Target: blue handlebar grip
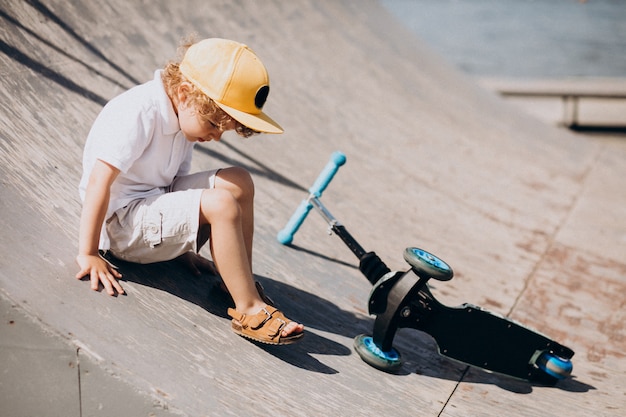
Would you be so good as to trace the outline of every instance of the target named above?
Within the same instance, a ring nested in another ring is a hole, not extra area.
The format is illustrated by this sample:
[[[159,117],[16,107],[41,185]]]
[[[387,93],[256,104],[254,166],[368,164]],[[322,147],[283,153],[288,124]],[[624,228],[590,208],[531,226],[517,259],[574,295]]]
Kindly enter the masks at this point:
[[[281,244],[286,245],[291,243],[295,234],[304,221],[309,212],[314,207],[310,201],[313,196],[319,198],[336,173],[339,167],[346,162],[346,157],[342,152],[336,151],[331,156],[330,160],[324,168],[309,191],[310,195],[308,199],[302,201],[286,225],[277,235],[277,239]]]
[[[313,206],[308,200],[303,200],[289,220],[285,227],[278,233],[277,238],[280,243],[284,245],[287,245],[291,243],[295,234],[304,221]]]
[[[319,198],[330,182],[331,181],[341,165],[343,165],[346,161],[346,157],[343,153],[339,151],[335,151],[331,156],[330,160],[324,168],[309,191],[312,194],[316,197]]]

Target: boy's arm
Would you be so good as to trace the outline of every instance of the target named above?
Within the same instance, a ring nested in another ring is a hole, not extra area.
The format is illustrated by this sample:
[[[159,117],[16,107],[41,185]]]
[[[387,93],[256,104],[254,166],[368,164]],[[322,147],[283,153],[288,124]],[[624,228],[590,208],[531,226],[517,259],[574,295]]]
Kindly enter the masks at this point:
[[[111,165],[100,160],[97,160],[90,175],[84,199],[80,223],[79,242],[79,252],[76,260],[81,270],[75,275],[78,280],[89,275],[92,289],[97,290],[101,282],[109,295],[114,295],[116,290],[120,295],[125,292],[117,280],[122,275],[107,262],[99,256],[98,250],[100,234],[108,207],[111,186],[120,171]]]

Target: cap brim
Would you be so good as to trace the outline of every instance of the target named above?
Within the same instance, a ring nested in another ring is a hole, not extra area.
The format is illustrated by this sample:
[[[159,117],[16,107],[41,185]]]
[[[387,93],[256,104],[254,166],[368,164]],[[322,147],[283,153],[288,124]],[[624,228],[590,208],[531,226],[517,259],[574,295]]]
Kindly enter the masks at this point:
[[[244,112],[238,110],[215,101],[218,106],[237,121],[245,126],[258,132],[274,134],[279,134],[284,132],[283,128],[276,122],[264,113],[252,114]]]

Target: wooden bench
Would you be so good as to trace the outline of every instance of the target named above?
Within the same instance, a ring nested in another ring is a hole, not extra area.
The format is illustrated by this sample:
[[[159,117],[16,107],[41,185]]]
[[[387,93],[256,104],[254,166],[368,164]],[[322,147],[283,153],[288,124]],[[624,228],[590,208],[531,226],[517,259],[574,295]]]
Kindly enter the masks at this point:
[[[611,104],[615,104],[621,101],[626,105],[626,79],[601,79],[573,78],[571,79],[540,79],[536,80],[516,79],[480,79],[479,83],[488,89],[498,92],[501,96],[509,98],[554,98],[562,100],[563,116],[561,123],[570,128],[575,128],[581,126],[580,109],[580,103],[584,100],[604,101]],[[623,117],[611,124],[615,126],[626,126],[626,112]]]

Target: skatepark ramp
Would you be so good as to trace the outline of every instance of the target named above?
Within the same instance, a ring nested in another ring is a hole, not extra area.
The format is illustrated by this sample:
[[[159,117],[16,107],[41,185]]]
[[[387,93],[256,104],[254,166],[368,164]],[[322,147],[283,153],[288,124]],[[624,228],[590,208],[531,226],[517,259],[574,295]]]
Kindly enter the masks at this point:
[[[626,266],[626,192],[626,142],[621,138],[591,138],[553,127],[526,115],[457,72],[394,20],[377,1],[152,1],[4,0],[0,6],[0,250],[0,298],[74,352],[80,360],[53,355],[32,373],[0,370],[0,415],[28,415],[27,408],[49,415],[141,415],[124,409],[125,396],[106,400],[107,387],[117,385],[148,400],[145,415],[236,416],[290,415],[433,416],[570,415],[618,416],[626,406],[625,320]],[[127,296],[113,297],[90,290],[87,282],[74,279],[80,204],[77,191],[84,142],[92,122],[106,101],[134,85],[146,81],[175,54],[179,40],[194,30],[201,37],[229,37],[250,45],[269,68],[272,90],[265,108],[286,130],[282,136],[265,135],[244,140],[234,136],[196,146],[193,170],[232,165],[245,166],[254,176],[256,191],[255,276],[283,311],[308,327],[305,339],[294,347],[259,347],[233,334],[226,313],[227,301],[216,288],[216,276],[195,277],[173,264],[122,267]],[[407,269],[401,253],[407,246],[419,246],[443,258],[456,271],[453,281],[433,283],[431,291],[449,306],[470,302],[539,330],[575,351],[573,376],[550,388],[487,373],[440,357],[433,339],[416,331],[399,332],[394,342],[406,361],[398,374],[386,374],[366,365],[352,349],[353,337],[372,331],[373,319],[366,313],[370,285],[358,271],[354,257],[335,236],[328,237],[323,220],[312,214],[289,247],[280,245],[275,238],[331,154],[338,149],[348,160],[325,192],[323,201],[367,249],[374,250],[393,270]],[[25,341],[0,336],[5,363],[17,354],[41,352]],[[49,388],[26,398],[16,390],[21,377]],[[11,315],[1,324],[4,336],[17,326]],[[56,368],[68,368],[77,379],[57,378]],[[53,389],[67,395],[49,396]],[[94,380],[96,369],[105,375]]]

